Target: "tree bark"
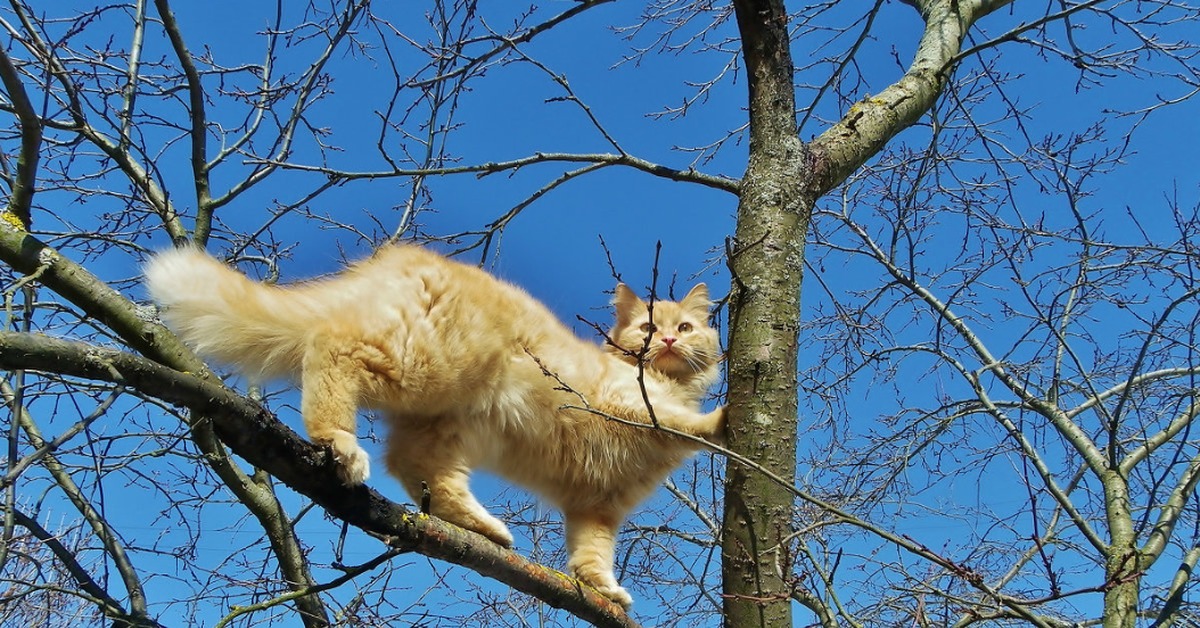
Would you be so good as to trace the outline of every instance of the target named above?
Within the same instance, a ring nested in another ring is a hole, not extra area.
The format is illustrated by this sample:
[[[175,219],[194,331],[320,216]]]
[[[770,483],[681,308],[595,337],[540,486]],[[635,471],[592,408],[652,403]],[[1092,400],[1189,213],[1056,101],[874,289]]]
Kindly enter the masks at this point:
[[[802,185],[806,151],[796,135],[795,104],[785,7],[777,0],[734,2],[748,75],[750,114],[750,156],[742,185],[736,232],[729,261],[732,276],[728,373],[729,447],[791,483],[795,474],[797,420],[797,341],[804,238],[813,201]],[[722,546],[725,626],[792,626],[787,541],[792,532],[793,492],[753,470],[733,463],[727,465]]]
[[[1135,531],[1129,499],[1129,483],[1119,470],[1108,470],[1101,478],[1104,489],[1110,540],[1106,555],[1103,628],[1133,628],[1137,625],[1140,584],[1143,568],[1140,552],[1136,546],[1137,535]]]

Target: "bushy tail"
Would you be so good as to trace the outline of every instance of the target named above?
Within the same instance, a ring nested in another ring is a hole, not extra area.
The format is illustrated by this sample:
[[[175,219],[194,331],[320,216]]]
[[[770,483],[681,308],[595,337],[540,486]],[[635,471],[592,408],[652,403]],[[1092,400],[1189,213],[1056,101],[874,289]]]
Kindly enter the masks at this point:
[[[200,355],[235,367],[247,374],[268,377],[281,377],[299,373],[308,330],[320,319],[319,304],[300,292],[257,283],[214,259],[198,248],[184,247],[158,253],[146,263],[144,270],[149,294],[160,306],[160,316],[166,324]]]

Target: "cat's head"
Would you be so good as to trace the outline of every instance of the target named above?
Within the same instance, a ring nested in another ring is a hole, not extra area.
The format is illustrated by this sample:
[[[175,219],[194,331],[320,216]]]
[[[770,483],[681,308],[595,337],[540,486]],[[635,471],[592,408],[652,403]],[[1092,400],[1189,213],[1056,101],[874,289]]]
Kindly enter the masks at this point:
[[[720,354],[718,332],[709,325],[709,309],[711,305],[705,283],[697,284],[680,302],[655,301],[652,308],[623,283],[617,286],[613,302],[616,313],[616,323],[608,336],[616,346],[609,346],[608,350],[631,364],[637,364],[640,355],[646,366],[682,383],[705,387],[715,381]]]

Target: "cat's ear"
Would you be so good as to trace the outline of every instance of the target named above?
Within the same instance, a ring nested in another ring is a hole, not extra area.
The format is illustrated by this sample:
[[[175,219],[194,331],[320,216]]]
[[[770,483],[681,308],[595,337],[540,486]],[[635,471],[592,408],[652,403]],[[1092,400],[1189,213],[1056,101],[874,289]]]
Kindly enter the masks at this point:
[[[616,288],[614,298],[612,302],[615,308],[617,323],[617,327],[622,327],[629,324],[631,320],[646,308],[645,304],[625,283],[619,283]]]
[[[703,316],[707,316],[712,305],[709,296],[706,284],[700,283],[693,287],[685,297],[680,301],[680,305],[685,309]]]

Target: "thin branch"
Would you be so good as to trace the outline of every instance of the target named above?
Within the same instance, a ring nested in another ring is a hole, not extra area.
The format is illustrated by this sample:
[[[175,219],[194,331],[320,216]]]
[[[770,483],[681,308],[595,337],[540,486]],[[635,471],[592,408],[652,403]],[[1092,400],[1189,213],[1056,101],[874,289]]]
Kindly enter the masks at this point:
[[[66,498],[76,509],[101,543],[119,575],[128,595],[132,616],[147,617],[147,601],[139,573],[107,519],[86,497],[65,465],[61,463],[52,452],[44,455],[44,465]],[[46,442],[37,426],[24,407],[14,407],[15,396],[13,388],[4,380],[0,380],[0,391],[11,410],[13,421],[19,424],[26,437],[35,448],[45,448]]]
[[[818,508],[838,522],[854,526],[880,538],[914,555],[929,561],[946,569],[983,593],[1012,610],[1015,615],[1040,626],[1050,626],[1044,619],[1037,616],[1027,607],[1028,601],[1000,593],[985,583],[980,575],[969,568],[940,555],[908,536],[894,533],[858,517],[794,485],[765,467],[742,455],[695,435],[659,424],[655,425],[634,421],[611,415],[586,405],[563,407],[589,413],[622,425],[663,432],[701,445],[705,449],[715,452],[744,467],[762,475],[804,501]],[[0,365],[4,361],[2,349],[0,351]],[[0,333],[0,344],[6,334]]]
[[[304,121],[303,113],[310,104],[322,76],[323,69],[336,50],[338,46],[351,31],[352,26],[369,3],[365,0],[348,0],[347,4],[336,28],[328,34],[329,42],[319,56],[306,70],[304,74],[305,80],[299,89],[297,97],[278,140],[274,158],[269,160],[247,161],[259,167],[253,173],[233,186],[222,195],[205,205],[208,211],[214,211],[230,202],[242,193],[266,179],[283,161],[291,152],[296,131]]]
[[[62,544],[61,540],[54,534],[42,527],[36,520],[20,511],[15,509],[11,512],[19,525],[29,531],[32,535],[43,543],[64,566],[91,601],[99,606],[104,616],[118,620],[129,626],[161,626],[146,617],[130,613],[124,610],[118,601],[112,598],[103,587],[92,578],[85,567],[79,563],[76,553]]]
[[[538,152],[530,156],[511,160],[472,165],[419,169],[398,169],[378,171],[346,171],[323,166],[304,165],[278,161],[251,160],[247,163],[265,163],[277,166],[281,169],[324,174],[333,179],[350,181],[423,176],[438,176],[462,174],[475,174],[481,177],[508,171],[514,171],[533,164],[560,162],[575,163],[589,163],[626,166],[649,174],[674,181],[695,183],[718,190],[738,194],[740,190],[739,181],[724,176],[704,174],[690,167],[682,171],[626,154],[597,153],[589,154],[555,153]]]
[[[1029,391],[1018,379],[1011,375],[1002,363],[994,357],[982,340],[974,333],[964,320],[955,314],[948,305],[893,263],[889,258],[860,226],[849,220],[843,221],[870,250],[873,256],[897,282],[923,301],[967,343],[982,364],[978,373],[991,372],[1002,383],[1032,409],[1045,416],[1080,454],[1096,476],[1101,477],[1108,466],[1105,456],[1087,434],[1062,411]]]
[[[477,67],[500,55],[506,51],[530,41],[538,35],[549,30],[587,10],[615,0],[579,0],[576,5],[549,20],[527,30],[519,36],[503,39],[500,44],[488,51],[473,58],[470,62],[451,71],[425,80],[411,82],[410,87],[426,87],[436,82],[449,80],[471,72]]]
[[[210,187],[207,165],[207,116],[205,104],[206,96],[199,73],[183,38],[182,33],[167,0],[155,0],[155,5],[171,45],[185,75],[189,107],[191,155],[190,159],[196,203],[196,223],[194,236],[197,242],[203,244],[207,242],[211,221],[210,207],[211,202]]]
[[[138,89],[140,61],[143,47],[146,23],[146,0],[137,0],[134,7],[133,30],[127,62],[126,83],[122,91],[123,104],[118,114],[120,123],[119,146],[120,150],[128,150],[131,143],[131,132]]]
[[[326,583],[307,586],[276,597],[268,600],[245,606],[235,606],[230,613],[216,624],[214,628],[225,628],[235,619],[244,615],[308,597],[316,599],[318,593],[334,589],[341,586],[362,574],[375,569],[403,552],[394,548],[390,548],[379,556],[361,565],[346,569],[344,574]]]

